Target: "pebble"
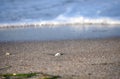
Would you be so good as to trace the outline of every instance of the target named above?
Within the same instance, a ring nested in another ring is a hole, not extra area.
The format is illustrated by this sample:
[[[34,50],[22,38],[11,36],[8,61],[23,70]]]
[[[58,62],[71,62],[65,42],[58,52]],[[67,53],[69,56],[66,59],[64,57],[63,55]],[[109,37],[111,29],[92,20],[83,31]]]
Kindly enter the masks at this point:
[[[6,54],[7,56],[11,54],[7,52]]]
[[[56,53],[55,56],[61,56],[61,53]]]

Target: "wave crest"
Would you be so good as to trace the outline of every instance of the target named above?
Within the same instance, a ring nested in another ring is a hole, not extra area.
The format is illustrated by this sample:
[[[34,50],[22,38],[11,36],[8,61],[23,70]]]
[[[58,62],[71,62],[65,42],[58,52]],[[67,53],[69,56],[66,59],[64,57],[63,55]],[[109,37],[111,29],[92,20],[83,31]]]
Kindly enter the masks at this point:
[[[22,28],[27,27],[41,27],[45,26],[52,27],[60,26],[75,25],[120,25],[120,21],[118,20],[116,20],[108,18],[99,18],[95,19],[91,18],[79,17],[66,17],[62,15],[61,15],[56,18],[52,20],[41,21],[37,22],[26,22],[16,23],[12,23],[0,24],[0,28],[20,28],[24,27]]]

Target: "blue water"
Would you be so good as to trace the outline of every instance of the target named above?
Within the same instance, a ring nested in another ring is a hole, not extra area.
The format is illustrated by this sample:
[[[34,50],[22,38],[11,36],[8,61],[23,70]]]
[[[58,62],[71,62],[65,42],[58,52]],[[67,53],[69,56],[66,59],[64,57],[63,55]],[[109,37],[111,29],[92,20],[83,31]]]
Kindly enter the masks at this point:
[[[35,40],[56,40],[75,39],[80,39],[97,38],[116,37],[120,37],[120,9],[119,11],[120,4],[120,0],[0,0],[0,28],[1,26],[0,31],[0,41],[16,41]],[[23,28],[29,26],[34,26],[31,28]],[[7,28],[9,27],[9,29],[2,29],[3,27]],[[14,28],[11,26],[13,26],[17,29],[12,29]],[[21,28],[16,28],[18,27],[23,27]]]
[[[54,27],[53,29],[53,27],[31,28],[14,29],[6,29],[0,30],[0,42],[7,41],[43,41],[58,40],[66,40],[81,39],[94,39],[105,38],[109,38],[120,37],[120,27],[118,26],[95,26],[97,25],[93,26],[94,25],[90,26],[62,26]]]

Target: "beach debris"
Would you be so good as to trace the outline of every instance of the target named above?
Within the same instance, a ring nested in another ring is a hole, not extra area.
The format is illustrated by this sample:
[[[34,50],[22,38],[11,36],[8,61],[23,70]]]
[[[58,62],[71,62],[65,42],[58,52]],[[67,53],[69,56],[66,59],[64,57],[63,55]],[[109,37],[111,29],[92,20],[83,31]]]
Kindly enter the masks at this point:
[[[55,56],[61,56],[63,54],[59,53],[56,53]]]
[[[17,73],[13,73],[14,77],[16,74]]]
[[[37,72],[39,73],[14,73],[10,74],[12,73],[8,74],[0,74],[0,79],[2,78],[3,79],[57,79],[62,77],[58,76],[52,75],[41,73]]]
[[[0,77],[4,77],[4,79],[27,79],[31,78],[38,75],[36,74],[38,73],[24,73],[18,74],[20,73],[16,74],[18,73],[13,73],[11,74],[0,74]]]
[[[10,53],[6,52],[5,56],[6,54],[6,56],[11,55]]]

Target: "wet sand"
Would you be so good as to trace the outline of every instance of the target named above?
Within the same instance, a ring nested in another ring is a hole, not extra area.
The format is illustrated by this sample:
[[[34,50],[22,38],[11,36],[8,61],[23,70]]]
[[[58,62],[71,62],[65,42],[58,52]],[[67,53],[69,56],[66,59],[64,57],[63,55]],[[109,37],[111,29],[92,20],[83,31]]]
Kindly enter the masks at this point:
[[[53,41],[47,41],[42,42],[38,41],[24,42],[1,42],[0,45],[0,73],[23,73],[36,72],[40,72],[49,74],[62,76],[63,79],[108,79],[120,79],[120,38],[109,38],[107,39],[95,39],[77,40],[73,40]],[[64,55],[58,56],[53,56],[57,53],[60,53]],[[6,53],[10,53],[10,55],[6,55]],[[9,67],[3,68],[6,66],[11,66]]]

